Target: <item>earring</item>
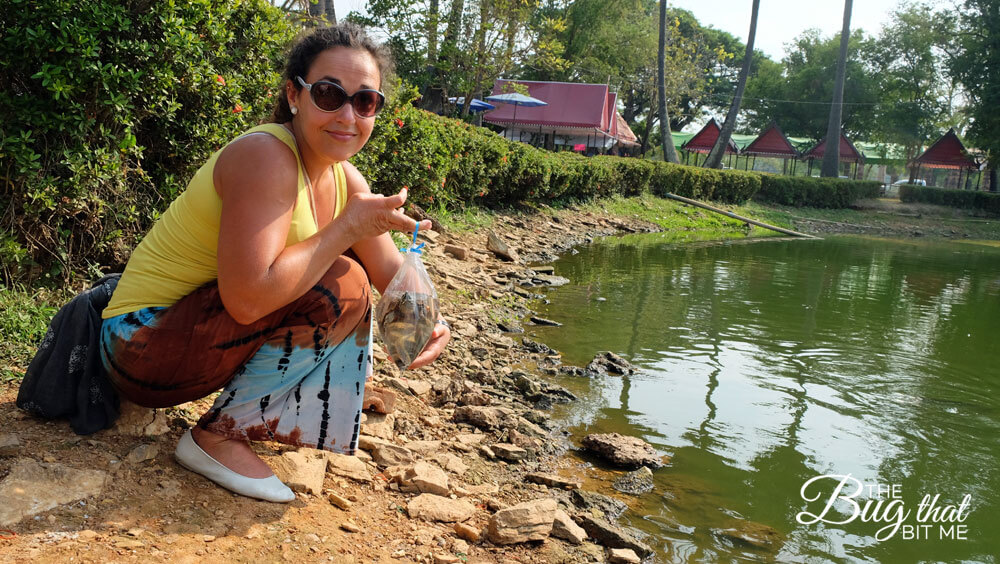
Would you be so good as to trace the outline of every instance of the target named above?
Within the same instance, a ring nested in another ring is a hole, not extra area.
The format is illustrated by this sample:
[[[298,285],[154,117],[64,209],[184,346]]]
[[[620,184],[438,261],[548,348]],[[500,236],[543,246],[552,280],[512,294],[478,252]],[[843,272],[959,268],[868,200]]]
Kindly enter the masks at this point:
[[[290,109],[292,115],[296,115],[298,110],[297,111],[297,107],[292,106]]]

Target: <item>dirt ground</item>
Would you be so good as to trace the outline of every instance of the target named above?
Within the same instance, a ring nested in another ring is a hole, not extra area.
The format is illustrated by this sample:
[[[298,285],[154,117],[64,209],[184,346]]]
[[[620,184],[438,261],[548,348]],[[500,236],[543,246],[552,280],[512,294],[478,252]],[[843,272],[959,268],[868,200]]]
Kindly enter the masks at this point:
[[[164,410],[165,433],[152,436],[132,436],[112,429],[84,437],[75,435],[65,421],[41,421],[15,408],[16,386],[8,384],[0,392],[0,435],[12,434],[20,441],[15,453],[0,457],[0,479],[20,460],[106,472],[107,478],[99,494],[49,509],[0,530],[0,561],[9,562],[369,562],[581,562],[605,560],[604,548],[589,542],[576,546],[557,538],[497,547],[484,538],[470,543],[459,538],[453,524],[410,519],[406,507],[413,494],[401,492],[374,463],[367,464],[369,479],[354,479],[327,472],[321,494],[300,493],[291,504],[272,504],[237,496],[180,467],[172,457],[177,438],[210,406],[210,399]],[[531,294],[514,283],[530,265],[546,264],[571,247],[614,232],[655,231],[657,226],[636,218],[604,216],[571,209],[542,214],[498,216],[492,227],[520,256],[517,262],[504,261],[486,249],[486,231],[432,234],[424,258],[441,299],[443,313],[452,325],[453,339],[447,351],[433,366],[402,374],[384,360],[376,366],[375,384],[395,389],[398,399],[388,429],[390,441],[404,446],[415,441],[440,441],[440,452],[457,456],[468,469],[449,473],[453,489],[476,505],[476,513],[466,522],[481,531],[495,510],[532,498],[555,497],[569,504],[569,491],[526,482],[526,472],[544,471],[585,482],[608,471],[565,455],[570,446],[559,429],[548,425],[544,411],[510,384],[519,370],[542,382],[540,366],[559,362],[557,358],[521,343],[520,335],[507,333],[530,313],[525,307]],[[923,220],[928,211],[878,202],[850,221],[812,218],[796,220],[796,229],[814,232],[851,232],[913,236],[915,231],[949,238],[951,228],[936,219]],[[484,429],[451,420],[457,406],[470,403],[508,407],[533,418],[550,435],[539,438],[514,431]],[[529,458],[514,464],[491,457],[462,441],[470,435],[482,435],[482,444],[511,441],[528,447]],[[265,443],[254,445],[265,460],[276,458],[290,447]],[[129,454],[144,444],[154,449],[149,460],[131,462]],[[334,492],[354,503],[345,510],[327,499]],[[372,418],[361,433],[372,432]],[[385,434],[384,416],[377,417]],[[448,244],[458,248],[446,253]]]

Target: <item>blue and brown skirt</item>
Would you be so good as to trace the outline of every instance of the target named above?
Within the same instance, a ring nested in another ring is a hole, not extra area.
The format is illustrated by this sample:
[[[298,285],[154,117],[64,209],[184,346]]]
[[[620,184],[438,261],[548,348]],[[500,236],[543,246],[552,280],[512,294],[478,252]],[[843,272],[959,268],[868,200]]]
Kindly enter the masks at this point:
[[[297,300],[251,324],[241,325],[225,311],[215,282],[203,286],[169,307],[151,307],[103,320],[101,335],[102,358],[112,383],[125,398],[145,407],[168,407],[201,398],[223,388],[211,409],[201,417],[197,425],[211,432],[239,440],[267,440],[349,454],[356,451],[365,383],[371,368],[371,289],[366,273],[356,261],[342,256],[310,290]]]

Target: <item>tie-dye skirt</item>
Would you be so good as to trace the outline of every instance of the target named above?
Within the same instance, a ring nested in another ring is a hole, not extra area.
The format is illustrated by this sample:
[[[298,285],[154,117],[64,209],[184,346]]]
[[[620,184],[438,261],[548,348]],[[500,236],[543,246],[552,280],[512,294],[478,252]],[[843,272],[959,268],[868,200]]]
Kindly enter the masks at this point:
[[[152,307],[104,320],[101,333],[102,357],[112,383],[126,399],[147,407],[166,407],[197,399],[223,388],[211,409],[201,417],[198,425],[211,432],[237,439],[270,440],[353,455],[357,445],[365,381],[371,369],[371,291],[366,273],[356,261],[342,256],[313,288],[297,300],[251,324],[241,326],[223,308],[216,282],[205,285],[168,308]]]

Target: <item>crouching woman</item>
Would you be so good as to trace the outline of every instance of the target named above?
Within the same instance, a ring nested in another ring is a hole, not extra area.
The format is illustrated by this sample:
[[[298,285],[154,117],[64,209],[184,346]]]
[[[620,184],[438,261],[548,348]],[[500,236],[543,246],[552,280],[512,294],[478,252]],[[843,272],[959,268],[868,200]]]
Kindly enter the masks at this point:
[[[213,406],[180,441],[175,454],[180,464],[235,492],[268,501],[288,502],[295,496],[250,449],[250,440],[267,440],[349,454],[356,450],[364,389],[371,362],[372,284],[383,292],[403,260],[388,234],[390,230],[413,231],[418,224],[399,210],[406,198],[406,190],[390,196],[372,194],[363,176],[346,160],[361,150],[370,137],[375,118],[385,102],[381,89],[391,64],[385,48],[372,42],[359,27],[344,24],[314,31],[293,45],[286,66],[284,87],[271,122],[248,130],[210,157],[134,251],[104,314],[101,335],[102,359],[114,386],[126,399],[147,407],[166,407],[197,399],[223,388]],[[424,366],[437,358],[451,336],[442,322],[412,366]]]

